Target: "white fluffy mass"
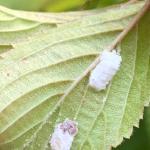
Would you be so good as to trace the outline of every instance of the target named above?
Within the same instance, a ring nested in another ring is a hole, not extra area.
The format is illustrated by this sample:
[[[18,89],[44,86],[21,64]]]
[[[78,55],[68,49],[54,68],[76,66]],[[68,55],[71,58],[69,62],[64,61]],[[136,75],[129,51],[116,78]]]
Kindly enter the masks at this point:
[[[100,62],[91,73],[89,80],[89,85],[95,89],[99,91],[105,89],[106,87],[112,79],[114,75],[115,75],[118,70],[119,70],[122,59],[120,55],[116,51],[116,50],[111,51],[113,52],[108,51],[104,51],[102,52]]]
[[[77,124],[75,121],[69,120],[65,120],[64,122],[57,125],[55,129],[53,134],[52,135],[52,139],[51,137],[50,143],[52,150],[70,150],[73,140],[78,131]]]

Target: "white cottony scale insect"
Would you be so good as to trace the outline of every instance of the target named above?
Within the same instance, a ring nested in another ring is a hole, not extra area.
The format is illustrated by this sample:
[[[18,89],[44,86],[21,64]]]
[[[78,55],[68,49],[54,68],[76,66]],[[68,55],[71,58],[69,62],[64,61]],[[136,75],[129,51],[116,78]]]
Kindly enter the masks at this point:
[[[50,143],[52,150],[70,150],[73,140],[78,131],[77,124],[75,121],[70,120],[66,120],[62,123],[59,123],[56,127],[53,134],[52,135],[52,139],[51,137]]]
[[[89,85],[95,89],[99,91],[105,89],[106,87],[109,83],[109,81],[111,81],[113,77],[116,73],[119,70],[122,59],[120,55],[116,51],[116,50],[111,51],[113,52],[108,51],[104,50],[106,51],[103,51],[101,55],[100,62],[95,68],[95,69],[92,70],[89,80]]]

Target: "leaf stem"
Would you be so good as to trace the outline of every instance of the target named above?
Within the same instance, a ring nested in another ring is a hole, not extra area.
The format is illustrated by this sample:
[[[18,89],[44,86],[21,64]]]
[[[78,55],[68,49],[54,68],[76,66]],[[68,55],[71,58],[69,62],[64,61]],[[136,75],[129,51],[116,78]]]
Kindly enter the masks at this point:
[[[112,51],[124,38],[129,32],[139,21],[144,15],[148,10],[150,7],[150,0],[147,0],[145,3],[145,4],[141,10],[140,12],[139,10],[139,12],[129,24],[118,36],[113,42],[107,49],[107,50]]]

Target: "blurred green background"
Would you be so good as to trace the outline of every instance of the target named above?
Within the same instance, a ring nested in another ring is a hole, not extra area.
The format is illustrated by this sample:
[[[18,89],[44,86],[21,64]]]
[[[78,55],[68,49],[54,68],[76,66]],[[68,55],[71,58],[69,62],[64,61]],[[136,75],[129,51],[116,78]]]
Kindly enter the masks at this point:
[[[120,3],[125,1],[127,0],[0,0],[0,5],[6,6],[10,8],[21,10],[35,11],[52,12],[72,11],[79,10],[84,10],[97,8],[104,7],[115,4]],[[112,149],[114,150],[150,150],[150,139],[150,130],[147,130],[150,128],[148,128],[150,124],[150,120],[148,117],[150,114],[150,109],[146,108],[144,115],[144,120],[141,120],[140,123],[140,128],[134,128],[134,130],[133,135],[132,135],[130,140],[124,140],[124,142],[117,148]]]
[[[20,9],[34,11],[53,11],[58,12],[62,11],[77,10],[89,9],[93,8],[102,7],[109,5],[115,4],[116,3],[120,3],[126,0],[0,0],[0,4],[8,7],[16,9]]]

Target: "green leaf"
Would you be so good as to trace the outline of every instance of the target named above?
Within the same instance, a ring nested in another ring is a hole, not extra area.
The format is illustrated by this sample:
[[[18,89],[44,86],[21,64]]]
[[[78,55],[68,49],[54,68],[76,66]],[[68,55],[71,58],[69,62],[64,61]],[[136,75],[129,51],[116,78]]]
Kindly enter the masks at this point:
[[[127,25],[142,6],[142,2],[137,3],[124,6],[123,5],[105,9],[105,13],[100,10],[85,12],[77,12],[77,16],[73,13],[52,14],[32,13],[15,11],[1,7],[3,14],[1,19],[6,20],[10,23],[12,22],[12,27],[10,24],[4,25],[6,21],[2,21],[0,28],[1,32],[0,45],[10,46],[14,47],[9,52],[4,52],[0,55],[3,59],[0,60],[0,91],[0,118],[1,122],[0,127],[0,148],[8,150],[11,146],[15,149],[29,148],[30,149],[47,149],[48,145],[49,135],[52,134],[52,130],[57,123],[67,118],[74,119],[79,123],[79,132],[75,138],[72,149],[97,149],[108,150],[112,146],[116,146],[122,142],[123,137],[130,137],[133,126],[137,126],[145,104],[150,101],[143,98],[147,95],[142,93],[145,86],[149,62],[149,38],[148,34],[149,14],[146,15],[137,26],[125,39],[118,47],[121,51],[123,62],[119,71],[107,89],[101,92],[97,92],[88,87],[88,83],[89,73],[78,83],[75,86],[71,92],[67,93],[68,89],[72,86],[101,51],[105,49]],[[65,95],[63,102],[60,99]],[[55,111],[60,107],[60,112]],[[66,20],[62,19],[63,15]],[[34,30],[30,31],[33,26]],[[29,40],[25,41],[28,36]]]

